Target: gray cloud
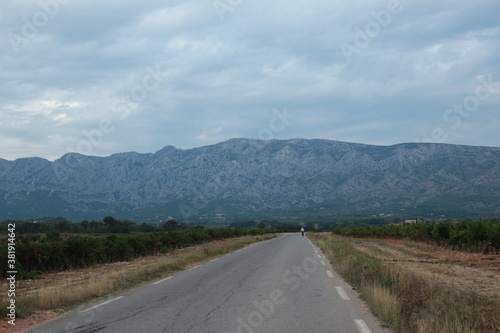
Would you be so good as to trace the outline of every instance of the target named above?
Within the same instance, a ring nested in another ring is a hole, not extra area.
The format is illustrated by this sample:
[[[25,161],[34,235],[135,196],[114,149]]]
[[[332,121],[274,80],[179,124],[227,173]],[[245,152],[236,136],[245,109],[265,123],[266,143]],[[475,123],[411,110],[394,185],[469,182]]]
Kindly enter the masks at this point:
[[[26,156],[38,156],[55,159],[69,151],[101,155],[125,151],[153,152],[168,144],[186,148],[219,142],[236,136],[257,138],[264,133],[280,139],[296,137],[334,139],[379,144],[390,144],[412,141],[433,141],[477,145],[498,145],[498,111],[500,106],[499,21],[500,3],[490,0],[478,2],[428,1],[367,1],[359,3],[326,0],[286,2],[282,0],[230,2],[222,13],[217,5],[228,1],[175,1],[167,2],[44,0],[5,3],[0,14],[0,158],[13,159]],[[484,75],[490,75],[495,91],[466,116],[446,111],[474,94]],[[295,117],[270,133],[277,111],[285,108]],[[432,135],[438,129],[446,135]],[[351,52],[346,57],[346,44]]]

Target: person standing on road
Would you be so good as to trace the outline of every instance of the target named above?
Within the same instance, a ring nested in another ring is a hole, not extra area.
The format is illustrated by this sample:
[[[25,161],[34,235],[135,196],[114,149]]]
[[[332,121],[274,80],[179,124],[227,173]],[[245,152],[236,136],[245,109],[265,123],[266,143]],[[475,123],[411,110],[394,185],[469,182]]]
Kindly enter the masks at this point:
[[[304,238],[304,234],[305,230],[302,226],[301,231],[301,233]]]

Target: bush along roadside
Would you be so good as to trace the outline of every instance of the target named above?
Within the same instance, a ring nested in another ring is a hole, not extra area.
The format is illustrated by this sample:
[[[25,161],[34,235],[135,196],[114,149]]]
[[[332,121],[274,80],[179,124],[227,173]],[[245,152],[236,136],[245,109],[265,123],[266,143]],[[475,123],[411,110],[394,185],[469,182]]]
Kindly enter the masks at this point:
[[[396,332],[432,332],[436,333],[445,332],[498,332],[500,325],[498,314],[499,303],[480,296],[470,291],[457,290],[425,279],[409,271],[401,269],[395,270],[387,265],[382,261],[354,248],[347,239],[331,235],[319,234],[314,234],[309,236],[321,249],[329,259],[336,271],[359,292],[360,296],[367,302],[374,314],[380,318],[383,323]]]

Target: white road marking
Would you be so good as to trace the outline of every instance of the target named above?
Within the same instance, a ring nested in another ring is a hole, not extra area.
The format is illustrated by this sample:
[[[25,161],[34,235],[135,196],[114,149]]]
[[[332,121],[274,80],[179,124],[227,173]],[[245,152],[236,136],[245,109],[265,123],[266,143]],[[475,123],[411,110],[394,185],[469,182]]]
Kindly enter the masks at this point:
[[[120,296],[115,298],[99,304],[87,309],[80,311],[80,313],[86,312],[97,308],[104,305],[108,304],[119,299],[123,298],[125,296]]]
[[[325,261],[321,260],[321,264],[324,266],[326,266],[326,265]]]
[[[166,278],[165,278],[161,280],[157,281],[153,283],[151,283],[151,285],[155,285],[170,279],[174,277],[171,276]]]
[[[335,277],[334,276],[332,272],[333,271],[328,270],[326,271],[328,276],[331,278]]]
[[[341,287],[335,287],[340,297],[344,300],[348,300],[350,299],[343,288]]]
[[[199,265],[195,266],[187,270],[189,271],[193,270],[201,266],[202,265]]]
[[[360,319],[354,319],[355,324],[357,327],[360,333],[371,333],[371,331],[368,327],[364,320]]]
[[[320,255],[316,253],[317,257],[321,259],[321,256]]]

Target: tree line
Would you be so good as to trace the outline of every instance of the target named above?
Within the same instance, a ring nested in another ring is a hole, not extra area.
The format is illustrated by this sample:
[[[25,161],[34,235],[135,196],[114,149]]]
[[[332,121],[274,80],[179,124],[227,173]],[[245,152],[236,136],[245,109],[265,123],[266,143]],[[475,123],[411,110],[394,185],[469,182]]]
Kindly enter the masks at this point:
[[[78,223],[74,223],[62,218],[47,219],[46,221],[5,221],[0,223],[1,230],[5,235],[6,226],[10,223],[16,223],[16,233],[21,235],[24,234],[31,234],[55,232],[64,233],[121,233],[144,232],[167,231],[177,230],[198,229],[203,228],[203,226],[193,226],[173,220],[169,220],[165,222],[154,225],[145,223],[139,224],[126,220],[120,220],[110,216],[105,216],[102,221],[91,220],[93,221],[84,220]]]
[[[475,252],[486,252],[493,250],[498,253],[500,250],[500,219],[489,219],[491,220],[477,221],[465,220],[457,223],[449,222],[430,223],[432,222],[416,223],[408,225],[364,226],[340,227],[334,228],[333,232],[339,235],[357,237],[390,238],[407,239],[432,243],[442,246],[452,247],[453,249],[464,250]]]

